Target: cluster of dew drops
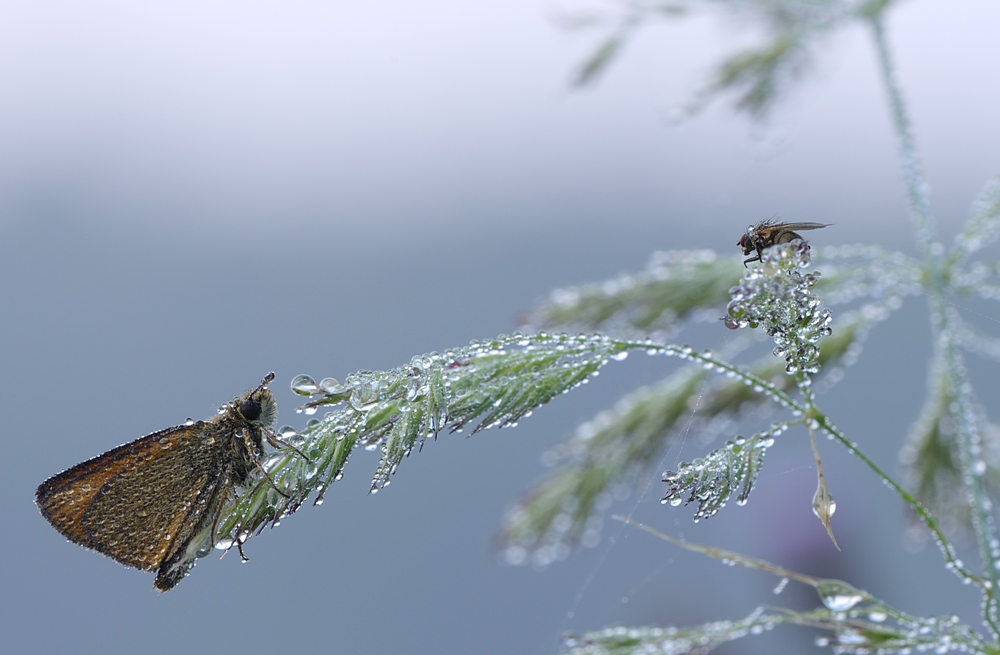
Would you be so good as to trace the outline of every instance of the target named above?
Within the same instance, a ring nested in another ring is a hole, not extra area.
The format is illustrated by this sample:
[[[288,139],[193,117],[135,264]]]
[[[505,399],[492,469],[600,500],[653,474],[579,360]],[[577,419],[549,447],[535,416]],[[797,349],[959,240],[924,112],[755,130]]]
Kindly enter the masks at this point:
[[[832,316],[829,309],[819,309],[820,299],[809,290],[821,278],[818,272],[803,274],[797,270],[810,265],[809,246],[804,240],[796,239],[789,243],[771,247],[764,251],[760,265],[746,271],[739,285],[730,289],[730,300],[724,322],[729,329],[762,326],[775,342],[774,355],[785,360],[787,373],[815,373],[819,371],[819,350],[816,344],[820,337],[830,335]]]
[[[746,466],[758,468],[766,450],[773,445],[777,436],[787,429],[787,424],[779,424],[768,432],[748,439],[741,436],[726,442],[725,446],[708,457],[697,459],[690,463],[681,463],[676,471],[665,471],[662,480],[668,487],[660,502],[674,507],[697,501],[699,505],[694,516],[694,522],[713,516],[726,505],[726,501],[736,488],[741,488],[735,503],[742,506],[746,503],[756,475],[756,470],[747,470]],[[748,457],[748,448],[752,454]]]
[[[724,620],[705,624],[692,629],[679,628],[674,626],[633,628],[621,626],[611,627],[582,637],[570,634],[563,638],[563,646],[573,655],[595,655],[609,652],[608,645],[623,642],[641,642],[644,648],[631,652],[644,653],[656,653],[660,655],[683,655],[693,652],[702,652],[704,648],[751,635],[759,635],[771,630],[782,622],[779,616],[765,613],[763,608],[758,608],[748,617],[739,621]]]
[[[361,371],[349,375],[343,384],[332,378],[325,378],[317,384],[309,375],[297,375],[292,382],[292,390],[297,394],[313,398],[344,398],[353,409],[363,412],[378,407],[382,401],[401,399],[410,401],[429,392],[429,378],[434,370],[442,373],[442,382],[445,388],[461,376],[464,370],[479,357],[503,354],[513,347],[529,352],[534,349],[553,349],[565,352],[568,358],[583,355],[588,352],[615,351],[609,357],[617,360],[624,359],[628,353],[616,349],[609,339],[600,335],[580,335],[548,334],[543,332],[533,335],[515,334],[510,336],[502,335],[495,339],[471,342],[467,347],[415,356],[408,365],[383,372]],[[308,415],[315,414],[322,403],[310,402],[295,411]],[[401,388],[397,383],[401,380],[406,382]],[[567,360],[563,366],[571,365]]]
[[[330,376],[317,383],[310,375],[296,375],[291,384],[292,391],[311,400],[295,411],[311,417],[320,407],[333,405],[343,401],[355,412],[364,413],[393,406],[401,413],[409,411],[412,403],[432,393],[432,384],[439,382],[446,395],[431,407],[425,408],[427,437],[432,437],[449,422],[447,397],[455,393],[448,390],[456,380],[470,375],[477,358],[512,353],[511,348],[526,352],[537,349],[562,353],[565,357],[560,366],[567,369],[589,365],[595,356],[605,363],[610,359],[622,360],[628,354],[607,337],[599,335],[579,335],[540,333],[529,335],[517,333],[481,341],[473,341],[468,346],[413,357],[407,365],[386,371],[360,371],[348,375],[343,384]],[[351,429],[352,416],[348,413],[341,416],[345,424],[337,423],[337,413],[327,412],[327,420],[334,420],[323,428],[323,433],[336,435],[338,441]],[[499,415],[494,422],[483,427],[514,426],[520,415]],[[384,436],[361,442],[366,450],[374,450],[384,445]],[[306,432],[320,424],[319,419],[313,418],[307,423]],[[287,428],[286,438],[300,436],[291,428]],[[483,385],[473,385],[477,393],[485,393]],[[461,425],[455,424],[452,429],[460,431]],[[530,410],[522,415],[530,415]]]

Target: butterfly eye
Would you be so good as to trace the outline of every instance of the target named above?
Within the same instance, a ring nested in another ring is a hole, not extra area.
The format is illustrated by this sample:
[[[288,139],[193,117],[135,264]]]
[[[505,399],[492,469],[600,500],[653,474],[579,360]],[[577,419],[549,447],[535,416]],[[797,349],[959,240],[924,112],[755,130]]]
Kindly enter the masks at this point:
[[[240,405],[240,412],[245,419],[249,421],[257,420],[261,414],[261,407],[260,403],[251,399],[243,401]]]

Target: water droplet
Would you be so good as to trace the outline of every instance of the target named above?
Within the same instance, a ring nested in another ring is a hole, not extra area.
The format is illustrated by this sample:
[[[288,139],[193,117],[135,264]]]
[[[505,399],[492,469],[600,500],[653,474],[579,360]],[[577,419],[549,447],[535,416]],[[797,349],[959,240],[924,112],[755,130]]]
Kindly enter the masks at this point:
[[[837,635],[837,643],[841,645],[852,646],[859,646],[868,643],[868,638],[859,632],[850,629],[846,629]]]
[[[269,455],[267,459],[262,463],[262,467],[269,472],[273,471],[275,467],[285,459],[285,453],[281,452],[276,452]]]
[[[877,610],[871,610],[868,614],[868,618],[873,622],[877,623],[881,623],[885,621],[888,617],[887,613],[883,611]]]
[[[830,610],[839,612],[848,611],[864,599],[864,594],[852,586],[844,582],[837,580],[822,580],[816,588],[822,602]]]
[[[349,398],[349,403],[355,410],[363,412],[371,410],[379,403],[380,399],[376,389],[372,383],[361,383],[354,387]]]
[[[836,510],[836,502],[832,494],[824,487],[817,490],[813,500],[813,511],[816,516],[822,520],[833,516]]]
[[[298,395],[311,396],[317,393],[319,388],[313,378],[307,375],[300,374],[294,377],[291,383],[291,390]]]
[[[344,391],[344,387],[335,378],[327,377],[322,379],[318,386],[320,390],[328,394],[333,395],[341,393]]]

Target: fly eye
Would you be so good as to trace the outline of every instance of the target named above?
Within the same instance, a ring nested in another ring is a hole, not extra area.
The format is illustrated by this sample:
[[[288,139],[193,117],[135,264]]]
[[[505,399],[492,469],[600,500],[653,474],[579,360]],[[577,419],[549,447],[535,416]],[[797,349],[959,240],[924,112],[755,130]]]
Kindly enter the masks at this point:
[[[245,419],[249,421],[257,420],[261,414],[261,405],[257,401],[250,399],[241,402],[240,407],[240,412]]]
[[[747,235],[745,234],[740,237],[740,238],[737,245],[742,247],[746,245],[745,244],[747,239]]]

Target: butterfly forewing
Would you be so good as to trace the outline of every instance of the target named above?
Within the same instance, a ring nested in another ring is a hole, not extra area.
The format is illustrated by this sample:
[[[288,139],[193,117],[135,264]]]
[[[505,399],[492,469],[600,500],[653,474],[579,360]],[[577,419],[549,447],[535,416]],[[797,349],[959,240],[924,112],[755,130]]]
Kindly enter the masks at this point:
[[[154,570],[179,547],[185,543],[199,522],[198,518],[213,502],[222,468],[220,461],[223,451],[201,432],[202,422],[194,425],[171,428],[146,436],[74,467],[49,480],[39,489],[36,499],[43,514],[62,534],[75,543],[100,552],[126,565],[145,570]],[[190,471],[183,486],[173,481],[179,466]]]

